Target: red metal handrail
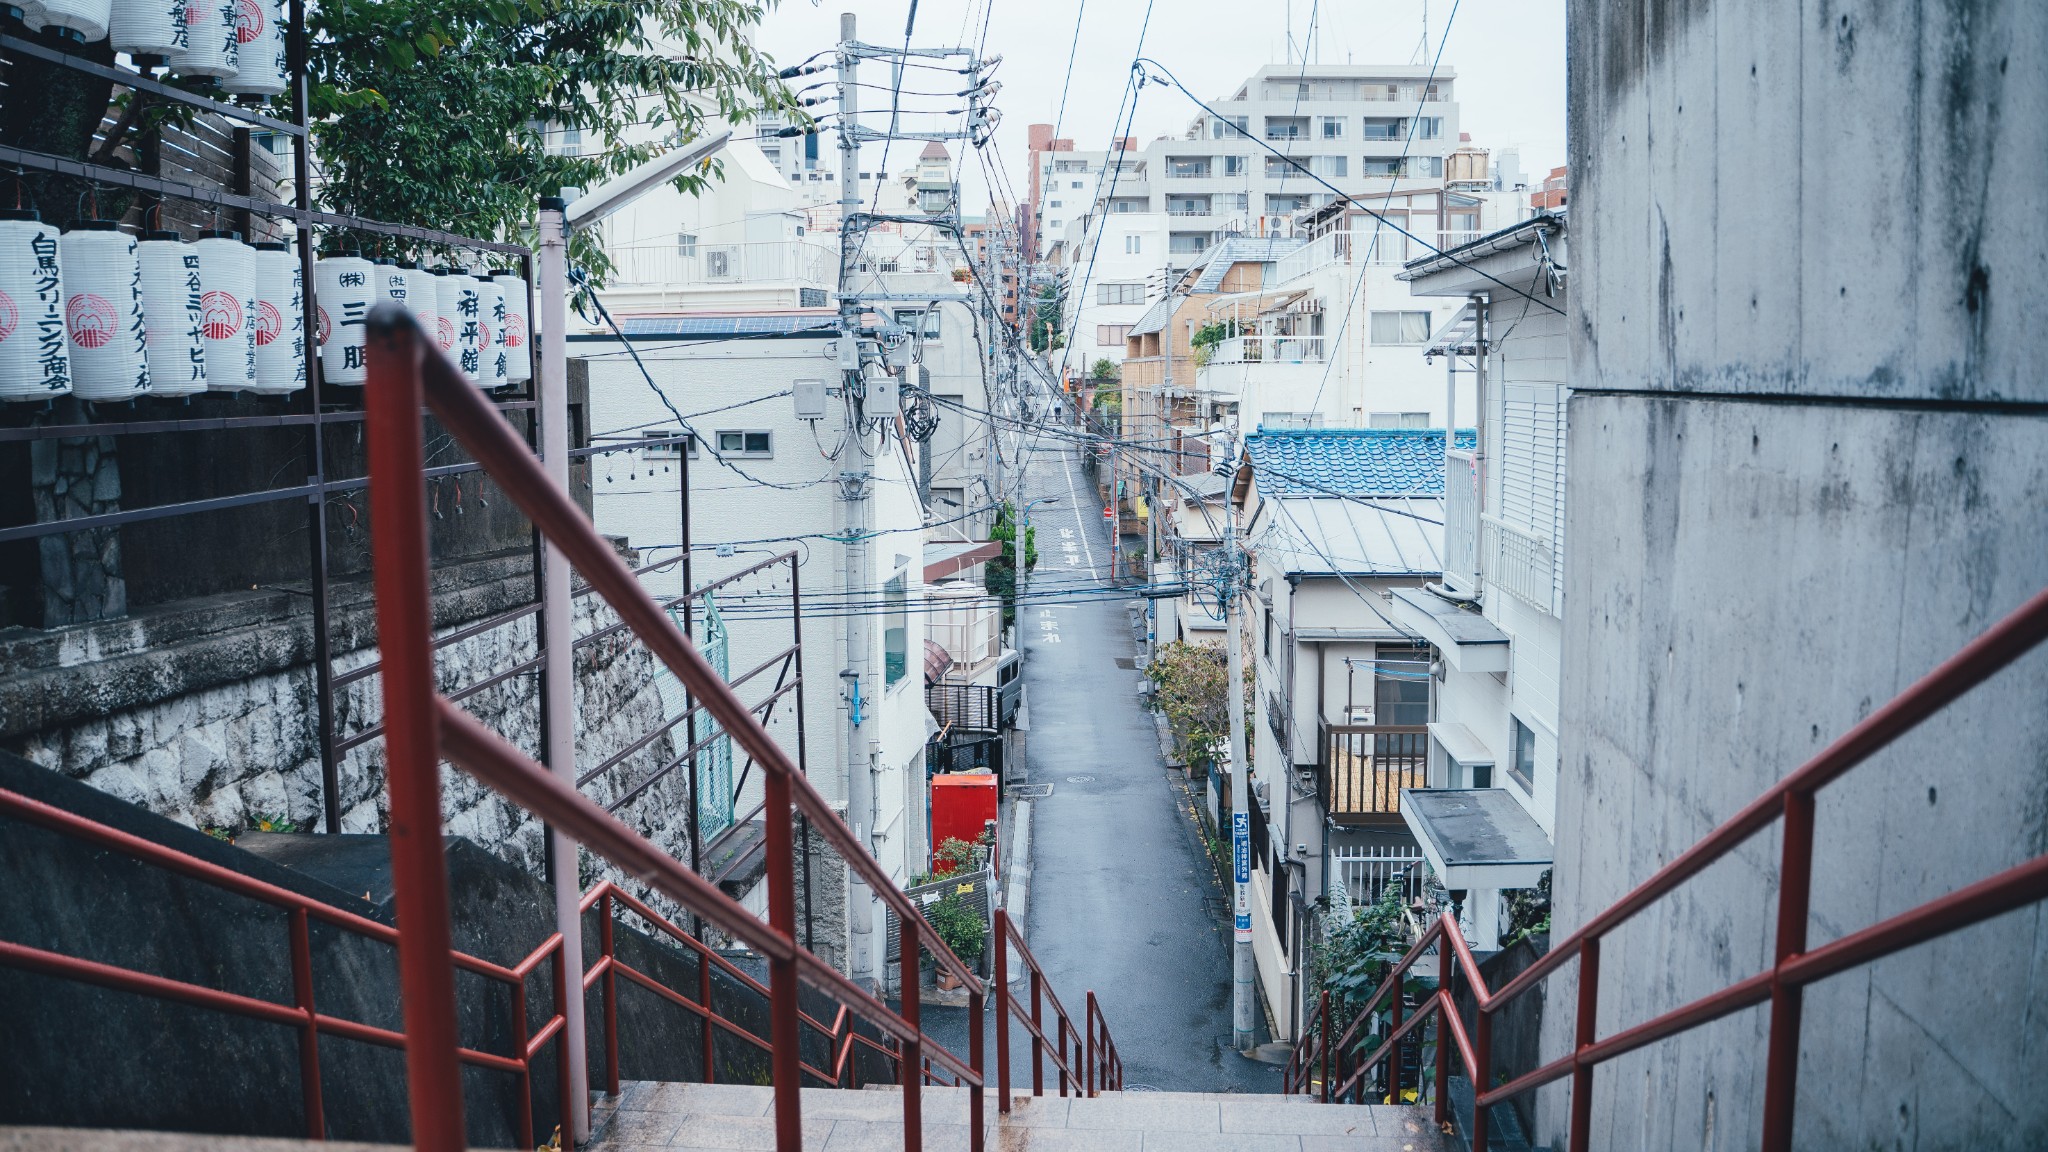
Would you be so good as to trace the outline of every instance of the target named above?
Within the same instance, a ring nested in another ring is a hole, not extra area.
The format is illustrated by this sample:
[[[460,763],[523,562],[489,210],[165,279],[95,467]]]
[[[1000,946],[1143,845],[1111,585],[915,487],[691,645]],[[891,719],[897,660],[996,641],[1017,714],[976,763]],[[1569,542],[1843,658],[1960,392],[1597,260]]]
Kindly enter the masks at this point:
[[[926,1053],[916,994],[919,959],[926,950],[969,989],[970,1062],[933,1043],[929,1054],[970,1086],[970,1145],[979,1152],[984,1142],[980,1036],[985,987],[939,938],[773,738],[690,643],[563,493],[551,484],[530,450],[445,357],[427,349],[409,312],[387,303],[369,316],[367,401],[374,556],[387,737],[387,772],[415,1143],[426,1152],[451,1152],[462,1147],[460,1087],[454,1052],[452,982],[446,969],[447,898],[442,856],[437,766],[441,756],[766,957],[770,968],[770,1035],[778,1150],[800,1152],[799,978],[860,1012],[902,1043],[905,1143],[921,1148],[920,1070]],[[442,424],[719,723],[763,767],[769,922],[764,925],[716,887],[672,859],[434,691],[432,676],[425,513],[417,479],[423,466],[419,408],[423,398]],[[904,994],[899,1015],[796,943],[792,824],[799,812],[899,917]]]
[[[1470,1135],[1474,1152],[1486,1149],[1488,1108],[1522,1092],[1570,1076],[1572,1080],[1568,1149],[1585,1152],[1589,1142],[1592,1071],[1603,1062],[1749,1007],[1770,1003],[1761,1147],[1767,1152],[1786,1152],[1791,1146],[1803,989],[1813,982],[2048,898],[2048,853],[1819,947],[1806,946],[1817,792],[2048,639],[2048,590],[2043,590],[1846,733],[1550,950],[1499,990],[1488,990],[1470,949],[1448,911],[1435,920],[1335,1042],[1327,1037],[1334,1024],[1326,1008],[1313,1018],[1317,1052],[1341,1062],[1391,991],[1391,1031],[1336,1089],[1335,1098],[1362,1087],[1365,1074],[1384,1057],[1397,1061],[1406,1035],[1433,1014],[1437,1022],[1435,1118],[1448,1120],[1448,1059],[1454,1047],[1476,1092]],[[1601,1040],[1596,1029],[1601,940],[1638,913],[1781,818],[1784,822],[1774,963],[1762,972]],[[1493,1016],[1574,957],[1580,963],[1573,1052],[1490,1090]],[[1400,1019],[1400,982],[1434,942],[1439,956],[1438,988],[1405,1024]],[[1469,1038],[1452,996],[1453,976],[1462,972],[1477,1010]],[[1286,1084],[1302,1084],[1291,1062]]]
[[[324,1106],[318,1038],[322,1033],[396,1049],[408,1048],[407,1034],[320,1013],[314,1005],[310,921],[316,919],[342,930],[389,945],[402,943],[397,929],[8,790],[0,789],[0,814],[121,853],[288,913],[293,1003],[288,1005],[12,942],[0,942],[0,965],[206,1008],[298,1029],[302,1104],[308,1138],[325,1139]],[[561,1089],[567,1099],[565,1017],[561,934],[555,933],[512,969],[451,949],[451,964],[511,989],[514,1055],[508,1056],[465,1048],[455,1050],[459,1062],[517,1075],[520,1106],[516,1124],[523,1147],[535,1144],[531,1100],[532,1059],[550,1042],[557,1043],[556,1064],[562,1075]],[[550,962],[555,986],[555,1012],[530,1036],[526,1008],[527,978],[544,962]]]
[[[1077,1094],[1093,1097],[1100,1091],[1122,1091],[1124,1069],[1092,989],[1087,992],[1085,1031],[1076,1027],[1006,909],[995,910],[995,950],[996,1038],[999,1111],[1011,1111],[1009,1027],[1013,1016],[1031,1038],[1033,1095],[1044,1095],[1044,1061],[1049,1057],[1058,1073],[1058,1095],[1067,1096],[1070,1084]],[[1010,990],[1010,948],[1023,959],[1029,978],[1029,1013]],[[1056,1017],[1051,1037],[1046,1034],[1042,1011],[1049,1002]]]

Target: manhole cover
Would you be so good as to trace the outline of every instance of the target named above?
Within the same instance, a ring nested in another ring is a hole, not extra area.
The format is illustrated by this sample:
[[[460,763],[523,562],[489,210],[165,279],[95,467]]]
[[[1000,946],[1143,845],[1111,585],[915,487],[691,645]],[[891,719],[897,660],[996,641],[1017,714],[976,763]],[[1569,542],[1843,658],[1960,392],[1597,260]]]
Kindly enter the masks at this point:
[[[1092,782],[1097,778],[1091,775],[1074,775],[1066,778],[1067,782],[1076,784]]]
[[[1049,784],[1014,785],[1008,789],[1009,796],[1013,799],[1021,799],[1025,800],[1046,798],[1051,795],[1053,786]]]

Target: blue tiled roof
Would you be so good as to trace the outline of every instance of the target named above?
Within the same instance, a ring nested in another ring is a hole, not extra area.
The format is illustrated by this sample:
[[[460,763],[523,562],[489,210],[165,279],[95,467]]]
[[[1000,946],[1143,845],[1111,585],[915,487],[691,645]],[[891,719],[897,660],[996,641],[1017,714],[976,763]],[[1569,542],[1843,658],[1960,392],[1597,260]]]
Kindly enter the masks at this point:
[[[1245,453],[1267,495],[1371,497],[1440,496],[1444,493],[1444,431],[1440,429],[1313,430],[1262,432],[1246,438]],[[1477,444],[1474,429],[1459,429],[1455,446],[1468,450]]]

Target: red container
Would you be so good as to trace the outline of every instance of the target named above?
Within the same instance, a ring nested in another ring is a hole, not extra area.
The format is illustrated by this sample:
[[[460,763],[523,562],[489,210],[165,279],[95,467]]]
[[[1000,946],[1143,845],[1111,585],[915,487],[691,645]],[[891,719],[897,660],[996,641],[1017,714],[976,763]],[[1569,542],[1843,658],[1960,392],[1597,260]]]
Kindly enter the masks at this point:
[[[942,774],[932,778],[930,784],[931,845],[934,852],[948,839],[958,839],[972,843],[981,837],[986,826],[998,819],[998,783],[994,774]],[[934,870],[945,867],[934,859]]]

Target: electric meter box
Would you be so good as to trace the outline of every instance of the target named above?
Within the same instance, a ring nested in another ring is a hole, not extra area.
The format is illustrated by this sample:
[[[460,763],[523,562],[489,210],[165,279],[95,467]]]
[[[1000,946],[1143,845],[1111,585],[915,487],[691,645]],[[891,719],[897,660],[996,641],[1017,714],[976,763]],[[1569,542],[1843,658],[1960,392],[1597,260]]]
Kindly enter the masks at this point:
[[[865,379],[865,406],[869,415],[889,414],[899,410],[900,390],[898,379],[892,376],[878,374]]]
[[[802,420],[820,420],[826,416],[826,384],[822,379],[794,380],[792,388],[795,416]]]

